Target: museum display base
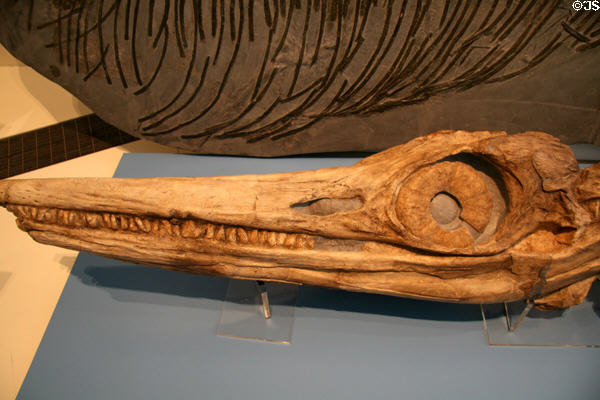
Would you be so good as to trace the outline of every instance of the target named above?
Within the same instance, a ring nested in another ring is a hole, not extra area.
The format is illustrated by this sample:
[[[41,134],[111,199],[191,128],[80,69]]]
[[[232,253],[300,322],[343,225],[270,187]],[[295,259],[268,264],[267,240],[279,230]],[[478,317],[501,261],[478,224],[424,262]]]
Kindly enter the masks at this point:
[[[19,399],[217,399],[353,399],[378,398],[435,399],[440,398],[505,400],[507,381],[520,398],[562,400],[597,399],[600,388],[597,372],[600,368],[599,350],[594,348],[489,347],[483,330],[480,306],[432,302],[306,286],[298,286],[291,345],[280,345],[253,340],[241,340],[217,335],[230,279],[184,274],[111,260],[82,252],[78,257],[20,391]],[[161,154],[126,154],[115,175],[121,177],[166,176],[211,176],[241,173],[271,173],[353,164],[357,158],[298,157],[279,159],[259,159]]]
[[[548,346],[571,347],[600,347],[600,280],[596,280],[586,299],[582,304],[564,310],[550,311],[542,311],[528,307],[525,301],[502,304],[496,304],[482,305],[482,313],[486,334],[490,345],[520,346]]]
[[[217,335],[222,336],[245,339],[250,339],[287,344],[291,343],[295,307],[298,290],[298,285],[285,284],[276,282],[263,282],[264,288],[263,290],[256,281],[231,279],[229,283],[221,317],[217,330]]]

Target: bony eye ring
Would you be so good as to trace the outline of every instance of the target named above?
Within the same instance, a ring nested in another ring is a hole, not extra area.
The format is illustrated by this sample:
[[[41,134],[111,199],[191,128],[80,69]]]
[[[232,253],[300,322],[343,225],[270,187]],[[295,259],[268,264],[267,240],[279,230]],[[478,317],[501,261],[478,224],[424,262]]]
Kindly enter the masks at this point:
[[[459,161],[444,161],[425,167],[415,172],[403,182],[397,194],[395,206],[396,216],[404,233],[432,249],[459,249],[475,246],[493,234],[498,224],[498,209],[501,196],[492,179],[481,171],[465,162]]]

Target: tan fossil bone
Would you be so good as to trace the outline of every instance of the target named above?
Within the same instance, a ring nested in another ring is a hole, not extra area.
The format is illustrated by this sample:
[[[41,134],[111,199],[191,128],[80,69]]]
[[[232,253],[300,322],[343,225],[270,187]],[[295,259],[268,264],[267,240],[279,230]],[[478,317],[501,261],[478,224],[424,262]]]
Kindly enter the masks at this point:
[[[311,284],[343,289],[453,302],[486,303],[531,299],[541,308],[562,308],[582,302],[594,279],[600,275],[600,163],[580,171],[570,149],[548,134],[533,132],[510,135],[500,132],[440,131],[369,157],[352,166],[279,174],[198,178],[80,179],[9,180],[0,182],[0,203],[17,215],[17,224],[38,242],[80,250],[127,261],[189,273],[222,275],[236,278]]]

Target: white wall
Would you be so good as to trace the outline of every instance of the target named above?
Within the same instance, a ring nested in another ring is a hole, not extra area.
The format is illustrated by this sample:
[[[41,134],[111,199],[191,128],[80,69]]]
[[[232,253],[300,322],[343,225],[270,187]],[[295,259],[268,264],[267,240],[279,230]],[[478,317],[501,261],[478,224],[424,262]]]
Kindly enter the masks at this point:
[[[42,127],[52,125],[62,121],[92,113],[87,107],[64,89],[44,77],[29,67],[12,57],[2,45],[0,45],[0,138],[3,138]]]

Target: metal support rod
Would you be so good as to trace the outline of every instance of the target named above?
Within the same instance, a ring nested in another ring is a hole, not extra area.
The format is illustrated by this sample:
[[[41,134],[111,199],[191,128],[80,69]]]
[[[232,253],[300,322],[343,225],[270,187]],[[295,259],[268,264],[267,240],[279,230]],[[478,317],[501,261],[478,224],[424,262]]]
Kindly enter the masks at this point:
[[[511,321],[510,314],[507,303],[504,301],[504,306],[507,325],[509,331],[514,333],[518,327],[532,308],[534,304],[533,301],[528,300],[526,305],[522,312],[520,313],[518,317],[514,323]]]
[[[266,290],[266,286],[264,281],[263,281],[257,280],[259,281],[256,281],[258,291],[259,291],[260,296],[261,300],[265,319],[269,319],[271,317],[271,313],[269,300],[268,293]]]

